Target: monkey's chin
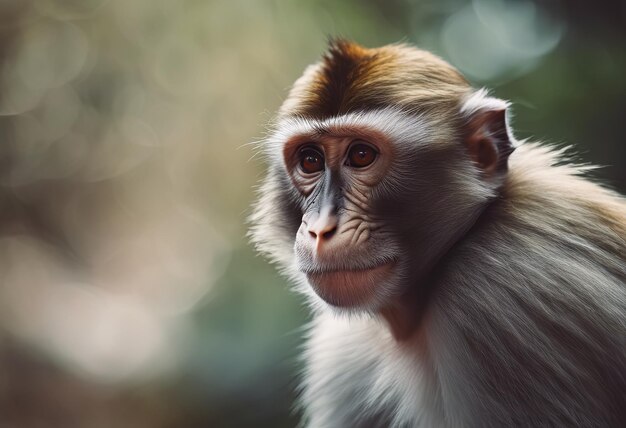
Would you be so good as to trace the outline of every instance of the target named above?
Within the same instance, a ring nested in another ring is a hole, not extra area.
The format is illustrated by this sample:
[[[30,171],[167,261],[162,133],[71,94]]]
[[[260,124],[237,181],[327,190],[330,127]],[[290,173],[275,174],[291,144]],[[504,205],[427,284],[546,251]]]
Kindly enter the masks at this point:
[[[367,269],[359,270],[343,270],[319,272],[310,272],[306,273],[307,278],[309,283],[317,294],[325,301],[331,305],[339,307],[347,307],[370,306],[380,299],[385,283],[389,283],[393,273],[393,269],[396,263],[392,262]]]

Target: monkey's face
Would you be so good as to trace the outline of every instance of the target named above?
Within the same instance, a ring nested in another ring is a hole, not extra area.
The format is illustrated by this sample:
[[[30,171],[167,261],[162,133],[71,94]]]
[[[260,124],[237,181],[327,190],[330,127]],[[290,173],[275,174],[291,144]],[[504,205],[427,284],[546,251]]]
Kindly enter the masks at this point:
[[[455,141],[453,129],[435,128],[427,117],[408,114],[392,107],[322,120],[292,118],[284,120],[275,134],[267,141],[273,167],[257,209],[256,237],[271,241],[273,248],[267,248],[268,242],[261,242],[267,252],[271,252],[289,269],[293,268],[318,296],[331,306],[376,311],[419,281],[449,241],[472,216],[472,210],[485,199],[485,193],[472,188],[478,178],[462,146]]]
[[[296,137],[287,142],[283,150],[284,162],[288,174],[300,201],[301,222],[296,233],[294,245],[297,266],[317,294],[328,303],[340,307],[371,304],[380,292],[395,287],[399,274],[399,247],[375,207],[378,196],[375,191],[388,173],[394,155],[392,146],[382,134],[361,129],[357,132],[348,132],[344,135],[340,134]]]
[[[383,309],[404,293],[422,287],[434,265],[450,247],[473,223],[495,189],[508,155],[506,145],[501,153],[498,143],[507,141],[503,111],[506,105],[479,93],[474,98],[462,77],[448,65],[424,52],[401,47],[368,50],[352,45],[335,46],[322,64],[309,69],[296,83],[283,107],[274,131],[263,143],[270,162],[270,171],[264,183],[252,219],[252,236],[259,249],[277,261],[297,282],[334,307],[373,311]]]

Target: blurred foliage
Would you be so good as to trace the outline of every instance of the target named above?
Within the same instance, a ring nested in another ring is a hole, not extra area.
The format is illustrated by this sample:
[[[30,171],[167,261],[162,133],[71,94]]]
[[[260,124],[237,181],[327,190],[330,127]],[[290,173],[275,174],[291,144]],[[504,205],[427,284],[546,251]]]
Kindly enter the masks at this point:
[[[295,426],[299,414],[293,410],[299,350],[306,311],[271,266],[255,255],[247,243],[245,219],[264,166],[247,143],[262,138],[265,125],[305,66],[317,60],[330,36],[345,36],[370,47],[403,40],[431,50],[454,64],[478,85],[490,86],[496,95],[513,101],[517,136],[575,146],[585,161],[607,166],[596,173],[613,187],[626,191],[626,102],[626,8],[623,2],[476,0],[264,1],[137,0],[3,0],[0,9],[0,426],[63,427]]]

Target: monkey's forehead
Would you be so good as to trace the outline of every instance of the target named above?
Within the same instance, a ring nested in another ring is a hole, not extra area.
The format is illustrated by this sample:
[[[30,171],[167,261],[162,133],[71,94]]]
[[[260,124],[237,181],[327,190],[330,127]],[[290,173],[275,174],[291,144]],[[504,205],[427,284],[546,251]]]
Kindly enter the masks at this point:
[[[411,141],[415,144],[432,140],[436,133],[437,126],[430,119],[427,115],[414,113],[404,110],[399,107],[387,107],[385,108],[350,113],[321,119],[301,116],[290,116],[280,119],[275,125],[274,129],[264,141],[266,152],[271,156],[282,153],[282,149],[286,143],[294,139],[304,138],[314,140],[326,136],[363,136],[363,133],[383,136],[386,141],[393,142]]]
[[[279,112],[279,117],[296,116],[323,119],[354,112],[397,106],[406,110],[423,111],[435,108],[453,108],[457,106],[458,101],[472,89],[463,76],[453,67],[441,59],[430,53],[408,45],[398,44],[369,49],[348,41],[338,40],[331,42],[327,51],[320,62],[307,68],[304,73],[295,83]]]

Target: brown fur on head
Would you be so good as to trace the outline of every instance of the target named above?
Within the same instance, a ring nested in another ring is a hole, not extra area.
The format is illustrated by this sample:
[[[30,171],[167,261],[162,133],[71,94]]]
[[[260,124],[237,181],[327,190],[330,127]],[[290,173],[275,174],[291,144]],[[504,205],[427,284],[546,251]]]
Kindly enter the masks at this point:
[[[339,39],[331,41],[328,51],[320,62],[309,67],[301,78],[296,81],[287,100],[280,109],[279,116],[296,115],[320,119],[368,109],[396,106],[414,112],[429,110],[441,110],[448,111],[457,106],[463,96],[467,95],[471,88],[466,80],[457,70],[441,59],[431,53],[403,44],[388,45],[378,48],[365,48],[355,43]]]

